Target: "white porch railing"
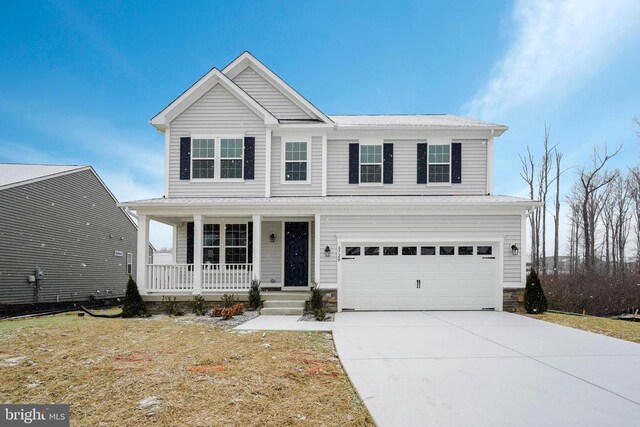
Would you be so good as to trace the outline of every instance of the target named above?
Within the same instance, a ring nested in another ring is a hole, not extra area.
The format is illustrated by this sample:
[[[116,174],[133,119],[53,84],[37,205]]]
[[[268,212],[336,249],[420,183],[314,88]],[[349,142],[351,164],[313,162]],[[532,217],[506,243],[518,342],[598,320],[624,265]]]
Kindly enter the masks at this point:
[[[224,265],[216,264],[203,264],[202,287],[203,291],[210,290],[247,290],[250,288],[253,275],[253,264],[228,264]]]
[[[177,291],[192,290],[194,286],[194,278],[193,265],[189,264],[178,264],[158,265],[147,264],[147,290],[150,292]]]
[[[194,264],[171,264],[167,265],[155,264],[146,265],[147,291],[153,293],[159,293],[175,291],[194,291]],[[250,289],[253,273],[253,264],[229,264],[225,265],[213,264],[204,264],[202,274],[202,291],[246,290]]]

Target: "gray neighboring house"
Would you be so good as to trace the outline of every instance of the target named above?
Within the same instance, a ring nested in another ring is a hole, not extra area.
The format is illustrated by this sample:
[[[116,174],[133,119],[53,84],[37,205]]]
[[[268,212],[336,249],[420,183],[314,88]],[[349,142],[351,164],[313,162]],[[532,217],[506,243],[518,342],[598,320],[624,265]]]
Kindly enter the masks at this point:
[[[136,249],[137,227],[128,214],[117,205],[117,200],[90,166],[14,164],[0,164],[0,313],[11,311],[18,305],[61,303],[120,297],[124,295],[129,274],[136,276]],[[36,273],[38,269],[42,273],[40,277]]]

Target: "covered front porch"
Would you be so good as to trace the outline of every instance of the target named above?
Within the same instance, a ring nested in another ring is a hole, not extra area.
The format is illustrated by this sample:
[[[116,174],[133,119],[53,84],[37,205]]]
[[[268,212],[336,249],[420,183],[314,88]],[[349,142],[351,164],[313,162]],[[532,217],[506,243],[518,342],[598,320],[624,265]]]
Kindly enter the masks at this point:
[[[137,282],[141,294],[150,296],[175,295],[212,295],[228,293],[240,294],[248,292],[254,280],[263,288],[307,291],[315,283],[319,283],[320,244],[319,239],[319,215],[284,216],[268,215],[234,215],[198,214],[194,215],[144,214],[140,212],[138,216],[138,237]],[[148,256],[149,221],[157,221],[171,226],[173,230],[173,258],[169,264],[153,264],[152,257]]]

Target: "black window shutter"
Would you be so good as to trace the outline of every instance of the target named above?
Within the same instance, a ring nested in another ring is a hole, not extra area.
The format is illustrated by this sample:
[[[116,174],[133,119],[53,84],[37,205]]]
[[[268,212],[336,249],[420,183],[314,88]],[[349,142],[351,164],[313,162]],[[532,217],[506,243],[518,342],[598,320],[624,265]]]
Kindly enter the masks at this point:
[[[187,222],[187,253],[186,257],[187,264],[194,264],[194,222]]]
[[[427,170],[428,160],[428,143],[417,143],[417,184],[426,184],[428,176]]]
[[[393,184],[393,143],[383,143],[383,184]]]
[[[247,231],[247,263],[250,263],[249,264],[253,263],[253,222],[248,222]]]
[[[359,143],[349,143],[349,184],[359,184]]]
[[[457,184],[461,183],[461,143],[451,143],[451,184]]]
[[[255,137],[244,137],[244,179],[249,180],[254,180],[255,160]]]
[[[189,180],[191,171],[191,137],[180,137],[180,180]]]

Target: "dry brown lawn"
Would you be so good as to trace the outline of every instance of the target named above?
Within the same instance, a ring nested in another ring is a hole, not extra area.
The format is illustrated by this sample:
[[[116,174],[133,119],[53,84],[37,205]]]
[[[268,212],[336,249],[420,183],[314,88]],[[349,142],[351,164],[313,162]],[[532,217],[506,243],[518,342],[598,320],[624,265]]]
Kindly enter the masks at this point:
[[[330,334],[295,332],[242,333],[185,318],[170,318],[146,320],[100,319],[67,314],[43,318],[0,322],[0,400],[4,403],[67,403],[71,405],[71,424],[86,426],[261,426],[265,425],[344,426],[373,425],[367,410],[357,396],[336,356]],[[139,408],[139,402],[150,397],[158,400],[146,408]],[[25,357],[13,362],[6,359]]]
[[[588,316],[582,316],[568,315],[556,313],[545,313],[541,315],[529,316],[538,319],[596,333],[613,337],[633,342],[640,343],[640,322],[633,322],[607,318]]]

